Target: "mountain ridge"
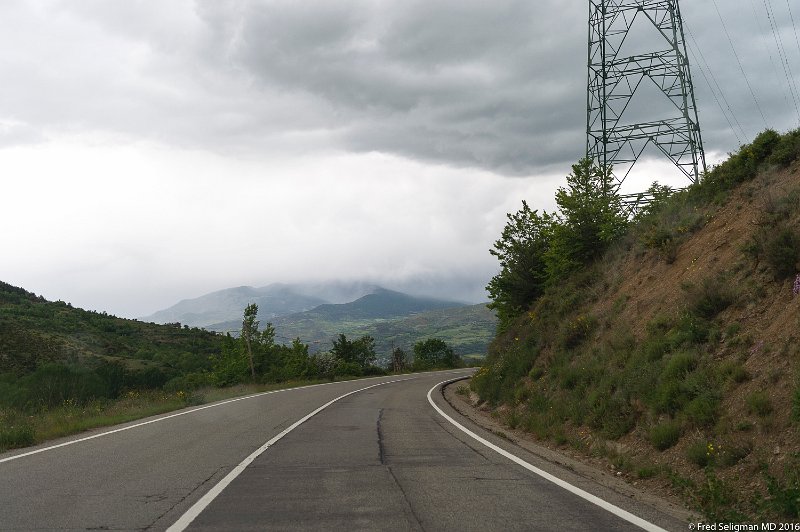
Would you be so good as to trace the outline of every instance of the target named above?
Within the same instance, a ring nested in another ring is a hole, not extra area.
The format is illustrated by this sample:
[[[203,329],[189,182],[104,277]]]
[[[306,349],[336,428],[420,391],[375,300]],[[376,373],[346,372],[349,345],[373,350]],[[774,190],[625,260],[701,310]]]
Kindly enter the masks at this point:
[[[180,323],[192,326],[206,327],[225,322],[240,320],[244,307],[253,302],[259,306],[259,319],[265,321],[279,316],[307,311],[324,304],[351,301],[380,288],[376,285],[363,282],[348,282],[334,281],[323,283],[274,283],[261,287],[243,286],[228,288],[211,292],[195,298],[184,299],[169,307],[140,318],[141,321],[160,323]]]
[[[386,320],[407,317],[415,313],[441,309],[469,306],[460,302],[413,296],[400,292],[378,287],[373,293],[365,295],[351,302],[335,304],[326,303],[306,311],[277,316],[270,320],[265,320],[277,325],[288,321],[309,321],[341,322],[351,320]],[[241,327],[240,318],[208,325],[207,329],[219,332],[235,332]]]

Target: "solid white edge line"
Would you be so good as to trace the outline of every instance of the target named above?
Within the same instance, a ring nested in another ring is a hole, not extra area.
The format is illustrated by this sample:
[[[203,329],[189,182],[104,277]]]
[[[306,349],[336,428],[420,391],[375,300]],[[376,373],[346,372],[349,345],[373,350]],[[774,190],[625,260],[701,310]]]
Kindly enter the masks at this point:
[[[151,424],[200,411],[207,409],[214,408],[234,402],[246,400],[277,393],[286,392],[349,382],[356,382],[354,381],[338,381],[283,389],[257,393],[214,403],[178,413],[167,415],[143,422],[85,437],[46,447],[0,459],[0,464],[63,447],[110,435]],[[367,380],[385,377],[372,377],[365,379],[358,380]]]
[[[610,503],[538,468],[472,432],[449,416],[435,404],[432,398],[432,392],[443,384],[455,382],[463,379],[450,379],[437,384],[428,391],[427,397],[429,402],[438,413],[454,426],[472,438],[519,465],[539,476],[599,507],[649,532],[667,532],[666,530]]]
[[[206,493],[193,505],[172,525],[168,528],[166,532],[181,532],[186,529],[201,512],[234,480],[260,455],[290,432],[332,404],[346,397],[365,390],[379,386],[416,379],[412,377],[405,379],[398,379],[379,383],[349,392],[333,399],[305,416],[268,441],[247,457]]]

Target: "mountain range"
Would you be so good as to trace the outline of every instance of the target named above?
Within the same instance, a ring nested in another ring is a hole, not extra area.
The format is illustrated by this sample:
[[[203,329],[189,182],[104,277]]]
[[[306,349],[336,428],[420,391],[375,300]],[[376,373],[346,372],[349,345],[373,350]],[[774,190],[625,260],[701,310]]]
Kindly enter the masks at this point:
[[[327,282],[321,283],[287,284],[276,283],[261,287],[242,286],[220,290],[195,298],[183,300],[168,308],[140,318],[141,321],[159,323],[179,323],[191,326],[208,328],[216,330],[213,325],[236,320],[241,321],[244,308],[251,303],[256,303],[259,308],[258,318],[263,321],[279,316],[310,310],[324,304],[346,303],[371,293],[378,289],[376,285],[360,282]]]
[[[248,304],[255,303],[259,306],[258,318],[263,326],[270,322],[275,328],[277,341],[287,343],[296,337],[309,344],[311,353],[328,349],[332,340],[342,333],[350,337],[369,335],[374,337],[380,358],[386,357],[393,347],[400,347],[409,351],[417,340],[435,337],[445,340],[461,355],[483,356],[496,328],[496,317],[484,304],[472,305],[440,299],[414,296],[367,283],[334,282],[313,284],[272,284],[261,288],[239,287],[217,291],[197,298],[184,300],[169,308],[141,319],[161,323],[179,323],[237,335],[241,327],[243,311]]]

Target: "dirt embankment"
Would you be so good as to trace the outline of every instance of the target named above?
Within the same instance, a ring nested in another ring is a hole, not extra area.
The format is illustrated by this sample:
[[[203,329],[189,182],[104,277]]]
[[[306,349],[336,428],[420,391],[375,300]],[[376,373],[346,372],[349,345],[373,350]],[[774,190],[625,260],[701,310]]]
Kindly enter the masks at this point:
[[[644,232],[636,233],[596,265],[591,283],[582,289],[589,293],[565,316],[563,325],[539,317],[551,307],[535,307],[496,339],[487,367],[475,377],[485,383],[502,382],[503,398],[491,412],[459,395],[451,394],[459,408],[499,427],[522,445],[537,445],[578,461],[641,490],[727,521],[798,516],[800,485],[800,290],[798,252],[800,244],[800,159],[785,167],[774,166],[720,196],[721,204],[679,204],[656,228],[671,234],[662,247],[653,246]],[[537,436],[507,427],[526,428]],[[572,335],[571,325],[584,336]]]

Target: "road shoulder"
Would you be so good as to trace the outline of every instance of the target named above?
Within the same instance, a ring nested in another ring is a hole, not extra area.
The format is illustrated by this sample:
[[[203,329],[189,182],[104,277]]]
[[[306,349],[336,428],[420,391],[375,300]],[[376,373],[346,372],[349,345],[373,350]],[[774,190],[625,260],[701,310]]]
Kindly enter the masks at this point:
[[[536,441],[533,435],[517,430],[513,430],[494,419],[489,412],[478,407],[473,403],[470,397],[456,392],[459,387],[466,384],[469,380],[461,380],[444,386],[443,395],[448,404],[458,413],[485,430],[547,462],[567,469],[579,476],[603,486],[626,498],[651,507],[684,523],[695,522],[699,519],[698,514],[686,508],[676,499],[668,499],[660,495],[642,490],[639,485],[632,485],[621,472],[611,470],[607,471],[602,469],[595,464],[591,464],[577,454],[565,454],[564,449],[557,449],[546,446],[546,442]]]

